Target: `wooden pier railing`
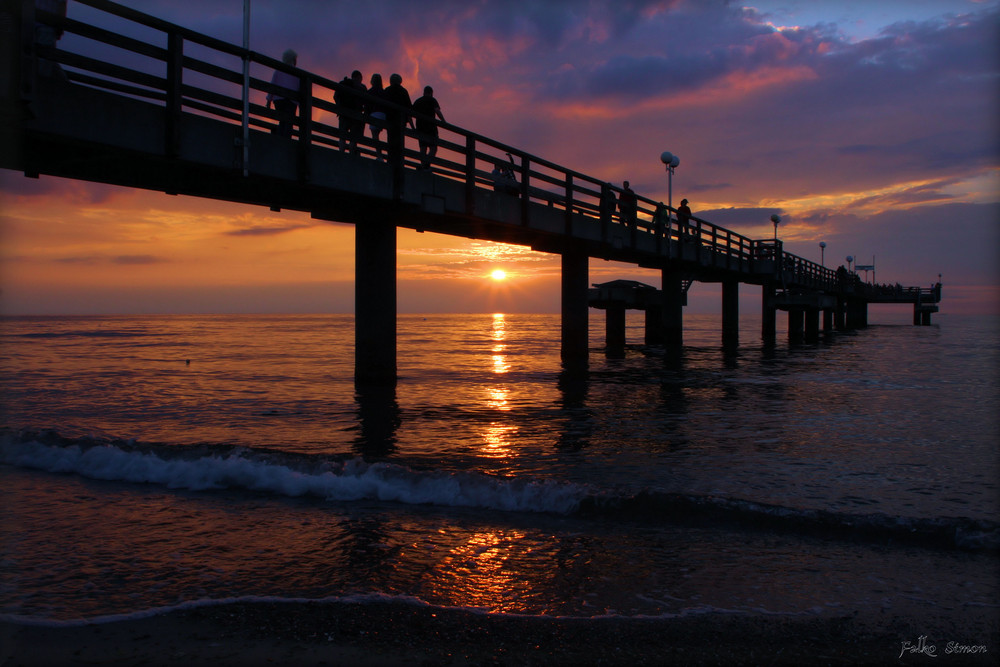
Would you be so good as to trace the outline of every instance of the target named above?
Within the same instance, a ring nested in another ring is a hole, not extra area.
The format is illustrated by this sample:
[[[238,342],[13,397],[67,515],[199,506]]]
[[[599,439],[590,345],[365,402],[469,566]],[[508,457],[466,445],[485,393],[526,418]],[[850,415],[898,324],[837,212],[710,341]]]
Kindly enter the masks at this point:
[[[22,52],[60,64],[70,82],[160,104],[165,108],[164,153],[176,154],[181,114],[197,114],[267,132],[278,128],[278,113],[259,102],[270,92],[298,101],[293,135],[298,144],[298,179],[310,181],[308,154],[313,146],[341,148],[340,116],[371,122],[371,118],[334,102],[334,95],[345,90],[339,82],[185,28],[107,0],[74,0],[109,16],[108,24],[123,26],[115,30],[36,10],[31,0],[21,0],[22,21],[54,25],[82,41],[83,49],[43,47],[34,43],[32,30],[22,30]],[[570,236],[580,223],[600,227],[602,239],[611,244],[611,238],[654,239],[657,251],[670,258],[680,247],[695,248],[690,254],[697,259],[710,258],[710,266],[759,274],[764,266],[782,285],[837,292],[846,286],[834,270],[784,251],[780,240],[755,240],[695,216],[687,226],[677,220],[675,209],[639,194],[634,219],[626,219],[612,202],[620,198],[622,190],[602,180],[552,162],[458,126],[430,119],[439,127],[438,151],[430,166],[435,175],[464,184],[467,215],[474,215],[476,190],[497,187],[494,171],[498,165],[511,167],[516,177],[516,194],[520,199],[520,225],[529,226],[532,203],[565,212],[565,233]],[[415,132],[406,127],[413,111],[399,108],[401,127],[390,128],[405,135],[404,150],[389,154],[398,176],[421,168]],[[889,288],[860,284],[853,273],[849,287],[875,300],[892,298]],[[276,70],[292,74],[301,82],[297,90],[285,90],[270,83],[270,75]],[[376,160],[380,149],[368,135],[357,137],[358,154]],[[251,63],[250,94],[247,119],[243,118],[243,60]]]

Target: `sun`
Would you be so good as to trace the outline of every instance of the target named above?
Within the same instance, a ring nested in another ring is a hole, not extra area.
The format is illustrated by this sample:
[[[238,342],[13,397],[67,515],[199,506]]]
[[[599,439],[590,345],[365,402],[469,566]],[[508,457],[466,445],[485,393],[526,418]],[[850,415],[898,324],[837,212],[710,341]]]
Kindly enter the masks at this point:
[[[507,275],[505,271],[500,269],[495,269],[489,276],[495,281],[501,281],[506,279]]]

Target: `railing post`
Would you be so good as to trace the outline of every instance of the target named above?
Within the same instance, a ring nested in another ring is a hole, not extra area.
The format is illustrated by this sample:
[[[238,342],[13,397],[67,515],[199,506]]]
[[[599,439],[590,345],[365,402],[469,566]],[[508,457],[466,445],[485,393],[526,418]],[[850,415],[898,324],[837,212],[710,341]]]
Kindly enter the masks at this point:
[[[663,237],[665,225],[664,224],[664,219],[666,216],[666,210],[662,203],[658,203],[655,209],[654,216],[654,232],[656,236],[656,255],[663,255]]]
[[[564,231],[567,236],[572,236],[573,210],[573,177],[571,173],[567,173],[565,187],[565,227]]]
[[[475,211],[475,207],[474,203],[476,184],[476,142],[474,136],[466,135],[466,162],[465,167],[466,171],[465,194],[465,211],[467,215],[473,215]]]
[[[14,3],[20,10],[20,39],[18,46],[20,53],[19,63],[20,67],[19,78],[20,98],[27,103],[33,100],[36,92],[35,88],[37,72],[37,54],[35,48],[35,2],[31,0],[22,0]]]
[[[528,226],[529,222],[529,189],[530,167],[530,160],[526,155],[521,155],[521,181],[520,185],[521,191],[521,226]]]
[[[667,258],[672,258],[674,248],[676,247],[672,239],[671,220],[670,212],[669,208],[664,207],[664,219],[665,223],[664,228],[664,236],[666,241],[666,245],[665,249]]]
[[[180,141],[180,125],[182,109],[183,57],[183,37],[172,31],[168,36],[167,72],[165,118],[164,154],[169,158],[175,158],[179,155]]]
[[[406,112],[396,111],[387,114],[388,126],[388,158],[392,170],[393,188],[393,198],[398,201],[402,199],[403,194],[405,163],[405,142]],[[341,136],[341,141],[345,140]]]
[[[299,99],[299,128],[297,164],[299,181],[305,183],[311,180],[310,156],[311,152],[312,126],[312,81],[310,76],[300,76]]]
[[[607,243],[609,234],[609,230],[611,219],[613,212],[609,203],[610,185],[604,182],[601,186],[600,202],[599,207],[601,231],[601,238],[602,242]]]

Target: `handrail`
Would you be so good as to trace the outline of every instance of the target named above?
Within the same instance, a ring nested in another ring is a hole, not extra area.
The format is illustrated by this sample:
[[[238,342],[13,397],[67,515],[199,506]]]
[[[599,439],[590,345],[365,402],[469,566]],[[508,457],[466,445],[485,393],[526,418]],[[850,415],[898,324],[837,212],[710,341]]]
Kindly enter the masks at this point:
[[[176,140],[176,129],[182,110],[242,123],[242,100],[223,91],[223,86],[242,84],[242,74],[182,53],[185,41],[298,77],[300,90],[287,90],[258,78],[250,78],[250,90],[260,93],[281,92],[297,100],[302,111],[296,118],[294,133],[299,137],[300,179],[309,180],[306,156],[311,143],[344,147],[339,128],[312,119],[312,109],[371,122],[365,114],[338,106],[332,99],[338,91],[347,91],[370,103],[376,99],[367,93],[347,88],[340,83],[255,52],[194,31],[109,0],[75,0],[82,4],[165,34],[165,48],[82,22],[38,12],[38,20],[62,27],[67,32],[121,49],[162,64],[162,76],[62,50],[38,47],[38,54],[82,70],[67,72],[71,80],[121,94],[164,102],[168,111],[168,154]],[[529,225],[530,201],[566,210],[568,231],[575,215],[601,226],[603,239],[612,230],[630,231],[633,247],[638,233],[656,238],[658,250],[679,244],[696,243],[700,259],[704,250],[728,267],[732,261],[749,263],[772,262],[775,277],[814,289],[839,290],[837,272],[783,250],[780,240],[755,240],[700,218],[692,217],[687,228],[676,218],[676,209],[638,194],[635,215],[627,220],[610,200],[621,200],[622,189],[597,178],[566,167],[450,123],[424,118],[439,127],[438,154],[431,164],[437,175],[466,183],[467,212],[472,213],[472,195],[477,187],[493,185],[491,167],[509,157],[519,175],[518,188],[521,201],[521,225]],[[275,129],[279,117],[277,111],[251,103],[248,124],[263,129]],[[397,177],[419,165],[419,154],[404,144],[396,159]],[[357,137],[357,151],[365,156],[374,156],[379,147],[367,136]],[[196,72],[210,81],[207,88],[184,79],[184,71]],[[416,117],[413,112],[380,100],[380,104],[396,110],[404,120]],[[404,126],[398,129],[403,137],[417,136]]]

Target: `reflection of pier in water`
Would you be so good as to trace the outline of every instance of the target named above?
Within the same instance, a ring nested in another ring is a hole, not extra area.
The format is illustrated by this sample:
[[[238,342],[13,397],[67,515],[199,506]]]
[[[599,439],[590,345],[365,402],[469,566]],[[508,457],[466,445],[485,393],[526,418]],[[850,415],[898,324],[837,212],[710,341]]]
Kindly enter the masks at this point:
[[[940,283],[932,289],[879,286],[861,282],[856,273],[840,273],[786,252],[780,239],[754,240],[699,218],[681,224],[672,207],[639,195],[636,213],[624,216],[608,203],[621,191],[601,180],[453,125],[439,122],[438,152],[428,168],[422,168],[416,135],[404,125],[407,109],[388,130],[388,162],[376,158],[383,147],[362,136],[353,151],[344,151],[337,118],[364,117],[331,101],[340,83],[105,0],[79,0],[104,18],[91,24],[35,10],[33,3],[4,2],[0,24],[10,28],[0,54],[0,107],[5,118],[0,166],[35,178],[43,174],[311,213],[317,219],[355,224],[355,377],[359,384],[394,384],[397,376],[396,235],[398,227],[521,245],[561,256],[561,356],[568,366],[588,363],[589,259],[614,260],[661,271],[661,285],[647,308],[647,341],[677,350],[683,343],[683,307],[692,281],[722,284],[722,330],[725,346],[737,345],[740,284],[761,286],[764,340],[774,341],[776,310],[787,310],[791,338],[814,336],[821,313],[825,327],[854,328],[866,326],[869,303],[913,303],[915,322],[928,325],[941,297]],[[279,131],[279,112],[250,101],[276,92],[299,103],[290,138]],[[66,33],[58,48],[34,43],[35,21],[56,26]],[[510,163],[512,159],[518,188],[512,193],[495,186],[493,169]],[[274,70],[287,72],[299,80],[298,91],[268,83]],[[623,319],[616,301],[604,301],[609,318]],[[260,75],[244,78],[243,63]],[[124,35],[123,31],[146,35],[141,41]],[[64,76],[43,76],[54,67]]]

